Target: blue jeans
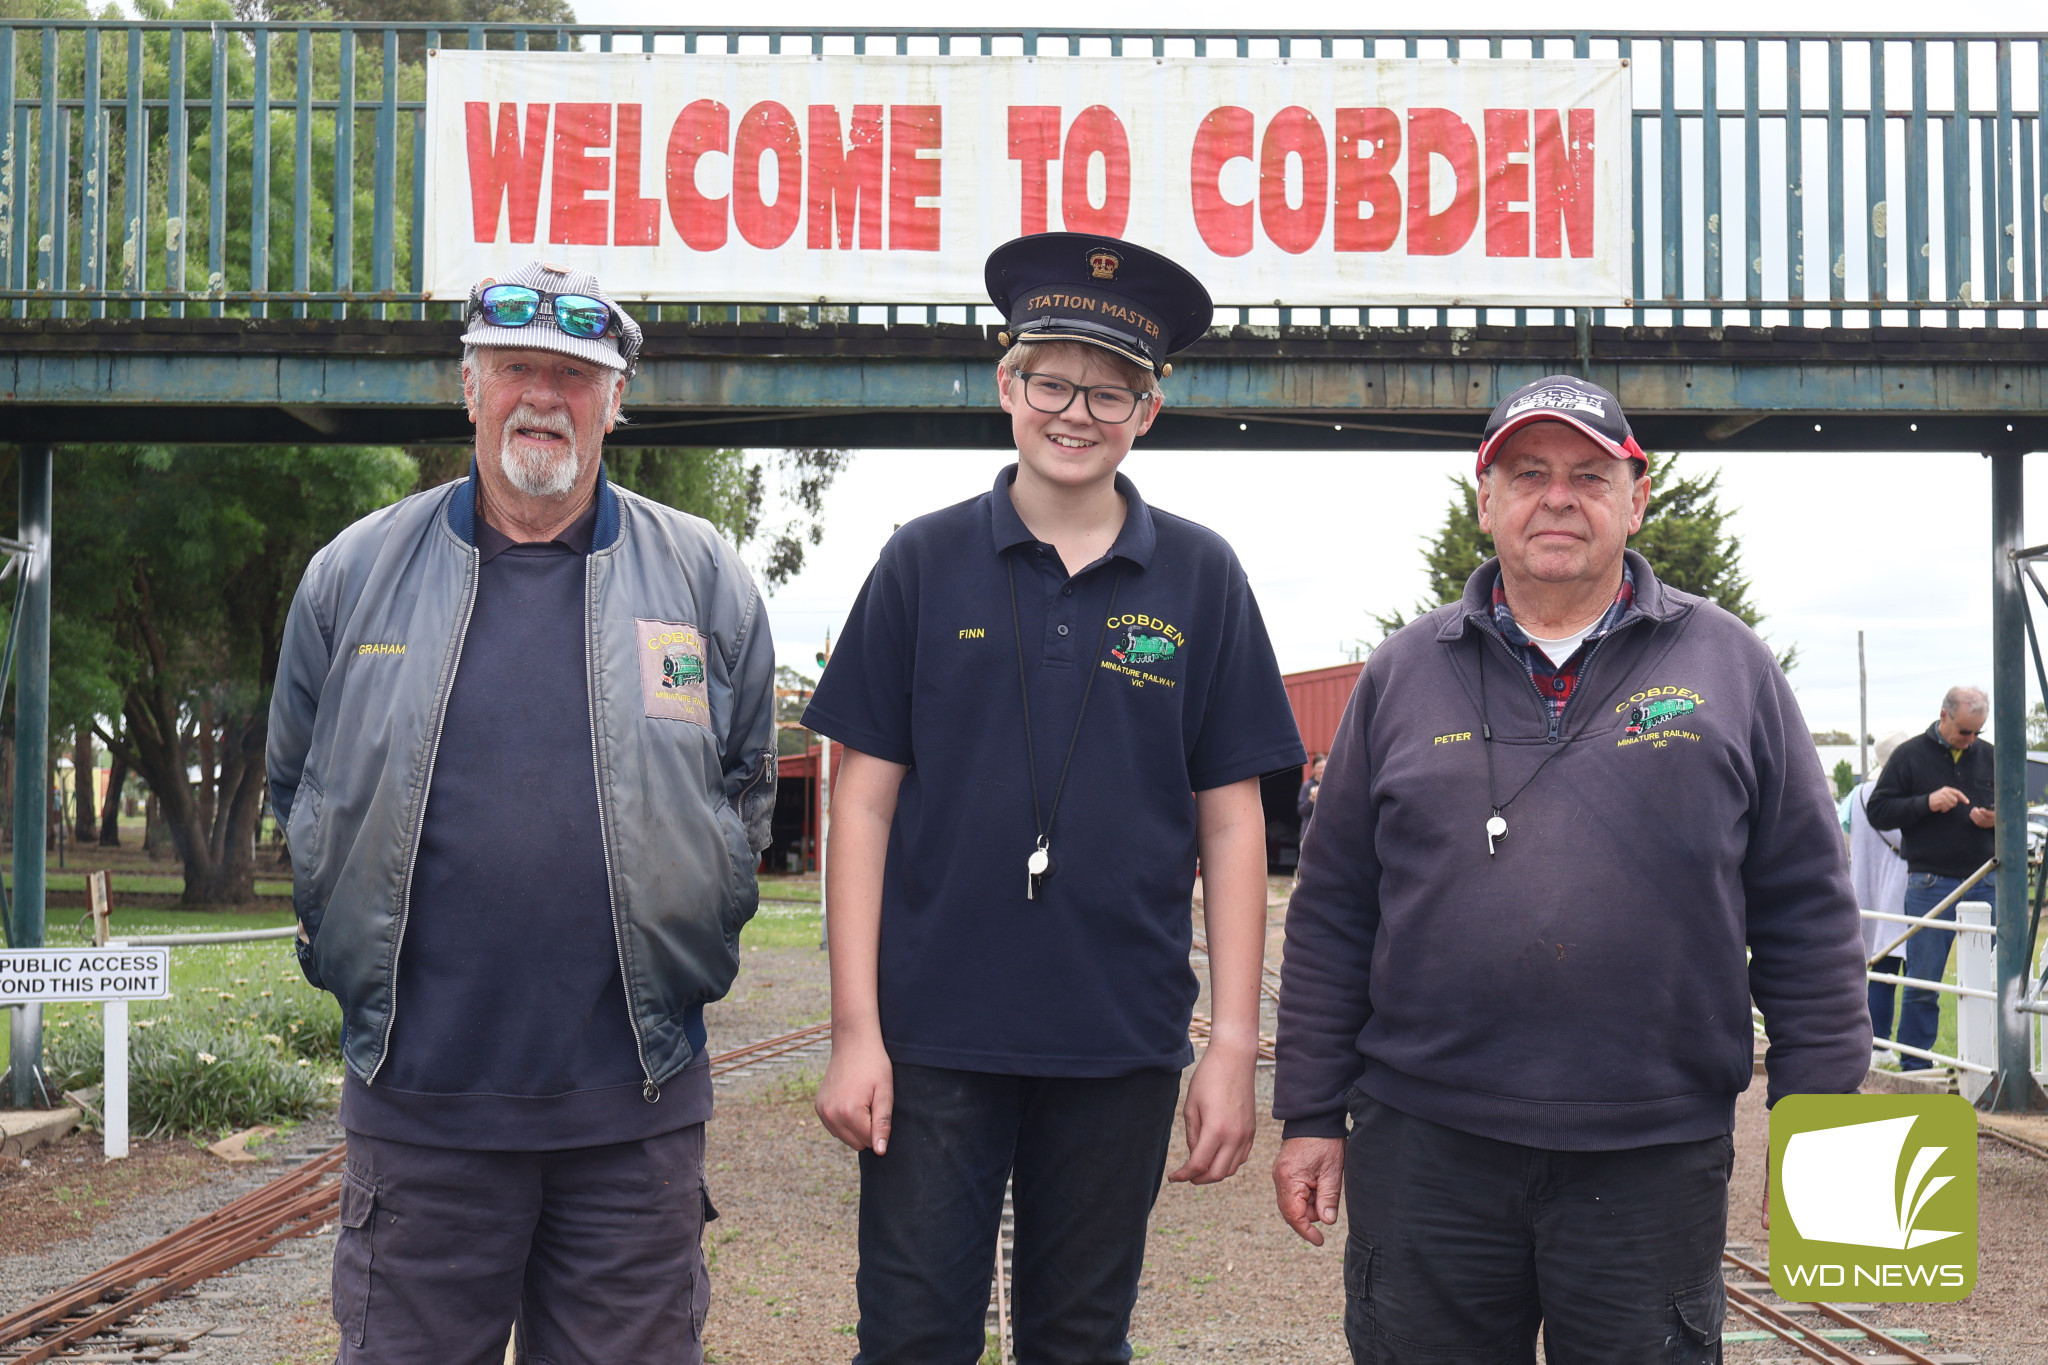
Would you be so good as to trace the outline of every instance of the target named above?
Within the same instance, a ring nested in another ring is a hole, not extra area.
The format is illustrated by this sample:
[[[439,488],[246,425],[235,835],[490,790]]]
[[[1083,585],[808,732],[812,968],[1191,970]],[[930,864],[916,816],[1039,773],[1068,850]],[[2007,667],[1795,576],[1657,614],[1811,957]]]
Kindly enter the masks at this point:
[[[860,1310],[858,1365],[973,1365],[981,1359],[1006,1177],[1012,1184],[1015,1225],[1012,1319],[1018,1365],[1100,1365],[1132,1359],[1127,1333],[1142,1271],[1147,1224],[1164,1171],[1179,1087],[1179,1072],[1152,1069],[1114,1078],[1060,1078],[990,1074],[896,1063],[893,1069],[894,1107],[888,1154],[862,1153],[857,1293]]]
[[[1892,1039],[1893,1018],[1897,995],[1899,988],[1894,983],[1873,981],[1868,985],[1868,1005],[1872,1021],[1874,1039]],[[1900,975],[1904,960],[1895,953],[1881,960],[1874,969],[1892,975]],[[1895,937],[1897,926],[1891,926]]]
[[[1345,1254],[1346,1332],[1355,1365],[1534,1365],[1539,1329],[1549,1365],[1719,1365],[1725,1304],[1720,1258],[1725,1239],[1733,1144],[1730,1136],[1623,1150],[1551,1152],[1460,1132],[1355,1095],[1345,1177],[1350,1232]]]
[[[1904,992],[1897,1037],[1898,1042],[1925,1050],[1933,1049],[1939,1029],[1939,993],[1909,986]],[[1939,982],[1945,974],[1955,933],[1951,931],[1925,927],[1905,941],[1905,977]],[[1922,918],[1960,886],[1963,879],[1926,873],[1910,873],[1908,879],[1903,913]],[[1995,904],[1995,883],[1989,875],[1972,887],[1964,898]],[[1928,1069],[1931,1062],[1901,1053],[1900,1070]],[[1952,905],[1939,918],[1953,921],[1956,912]]]

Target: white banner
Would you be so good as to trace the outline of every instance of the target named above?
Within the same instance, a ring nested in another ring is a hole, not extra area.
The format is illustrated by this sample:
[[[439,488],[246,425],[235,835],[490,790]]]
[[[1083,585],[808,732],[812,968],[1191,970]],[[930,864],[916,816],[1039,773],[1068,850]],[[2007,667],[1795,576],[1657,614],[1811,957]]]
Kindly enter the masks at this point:
[[[617,297],[712,302],[986,304],[982,265],[991,248],[1022,234],[1057,229],[1103,233],[1158,248],[1195,272],[1221,305],[1620,305],[1628,292],[1630,99],[1626,64],[1616,60],[1314,61],[1122,58],[758,56],[439,51],[428,62],[425,289],[434,297],[464,297],[474,282],[537,257],[592,271]]]
[[[62,1002],[168,998],[170,994],[168,947],[88,947],[82,948],[0,950],[0,1005]]]

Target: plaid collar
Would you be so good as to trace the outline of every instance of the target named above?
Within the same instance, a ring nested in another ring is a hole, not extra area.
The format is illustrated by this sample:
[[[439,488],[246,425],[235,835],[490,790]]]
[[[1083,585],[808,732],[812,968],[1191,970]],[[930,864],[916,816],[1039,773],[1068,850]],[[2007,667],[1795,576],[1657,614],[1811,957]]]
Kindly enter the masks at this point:
[[[1634,602],[1635,582],[1631,568],[1624,562],[1623,578],[1613,602],[1572,655],[1560,665],[1553,664],[1548,655],[1530,642],[1530,638],[1515,620],[1509,608],[1500,576],[1496,575],[1491,598],[1491,619],[1521,664],[1540,697],[1544,700],[1554,720],[1569,702],[1584,663],[1590,656],[1589,647],[1619,624]]]
[[[1501,576],[1497,572],[1491,595],[1491,616],[1507,642],[1521,649],[1533,650],[1529,636],[1517,623],[1508,604]],[[1624,560],[1622,580],[1614,600],[1602,617],[1586,637],[1585,643],[1590,643],[1614,628],[1633,603],[1635,592],[1635,582],[1633,572]]]

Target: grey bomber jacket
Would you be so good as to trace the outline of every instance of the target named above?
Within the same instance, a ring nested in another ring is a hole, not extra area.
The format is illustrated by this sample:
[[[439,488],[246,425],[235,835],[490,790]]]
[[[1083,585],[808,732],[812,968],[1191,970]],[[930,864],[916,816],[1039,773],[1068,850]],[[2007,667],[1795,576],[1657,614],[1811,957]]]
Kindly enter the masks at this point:
[[[759,904],[754,865],[768,839],[775,792],[774,651],[760,594],[747,567],[706,521],[615,488],[600,475],[596,523],[586,569],[586,636],[592,735],[615,940],[646,1084],[658,1088],[693,1059],[683,1022],[688,1007],[722,997],[736,975],[738,934]],[[273,805],[289,836],[302,969],[311,983],[336,995],[346,1020],[345,1060],[372,1084],[387,1052],[415,858],[443,720],[479,576],[473,476],[408,498],[361,519],[312,557],[288,615],[271,708],[267,760]]]

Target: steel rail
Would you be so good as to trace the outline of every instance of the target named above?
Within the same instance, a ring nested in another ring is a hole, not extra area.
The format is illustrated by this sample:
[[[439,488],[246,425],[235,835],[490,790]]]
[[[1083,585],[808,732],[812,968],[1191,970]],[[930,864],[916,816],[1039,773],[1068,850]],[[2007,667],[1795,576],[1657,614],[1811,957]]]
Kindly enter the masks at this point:
[[[775,1060],[816,1045],[830,1038],[831,1024],[827,1021],[742,1046],[713,1056],[710,1061],[711,1076],[715,1079],[767,1061]]]
[[[1814,1302],[1806,1306],[1842,1326],[1862,1332],[1873,1344],[1904,1358],[1911,1365],[1939,1365],[1934,1359],[1861,1319],[1828,1303]],[[1731,1301],[1742,1303],[1746,1312],[1753,1310],[1783,1322],[1794,1330],[1804,1333],[1824,1348],[1835,1353],[1831,1356],[1814,1355],[1799,1341],[1791,1342],[1817,1360],[1847,1361],[1852,1365],[1867,1365],[1867,1359],[1808,1332],[1791,1318],[1747,1292],[1731,1285],[1727,1287]],[[1768,1283],[1771,1277],[1766,1269],[1724,1249],[1721,1259],[1752,1276],[1755,1280]],[[1766,1322],[1767,1328],[1783,1336],[1777,1327]]]
[[[39,1337],[24,1349],[9,1351],[6,1365],[29,1365],[48,1360],[169,1297],[263,1253],[287,1238],[308,1235],[326,1224],[339,1203],[340,1183],[326,1179],[340,1169],[346,1148],[337,1146],[299,1167],[79,1281],[0,1320],[0,1351]]]
[[[316,1232],[339,1210],[340,1181],[328,1179],[341,1169],[347,1148],[335,1147],[154,1242],[21,1309],[0,1318],[0,1361],[7,1365],[31,1365],[50,1360],[161,1301],[266,1252],[283,1240]],[[710,1061],[714,1077],[800,1051],[830,1037],[829,1021],[713,1055]]]

